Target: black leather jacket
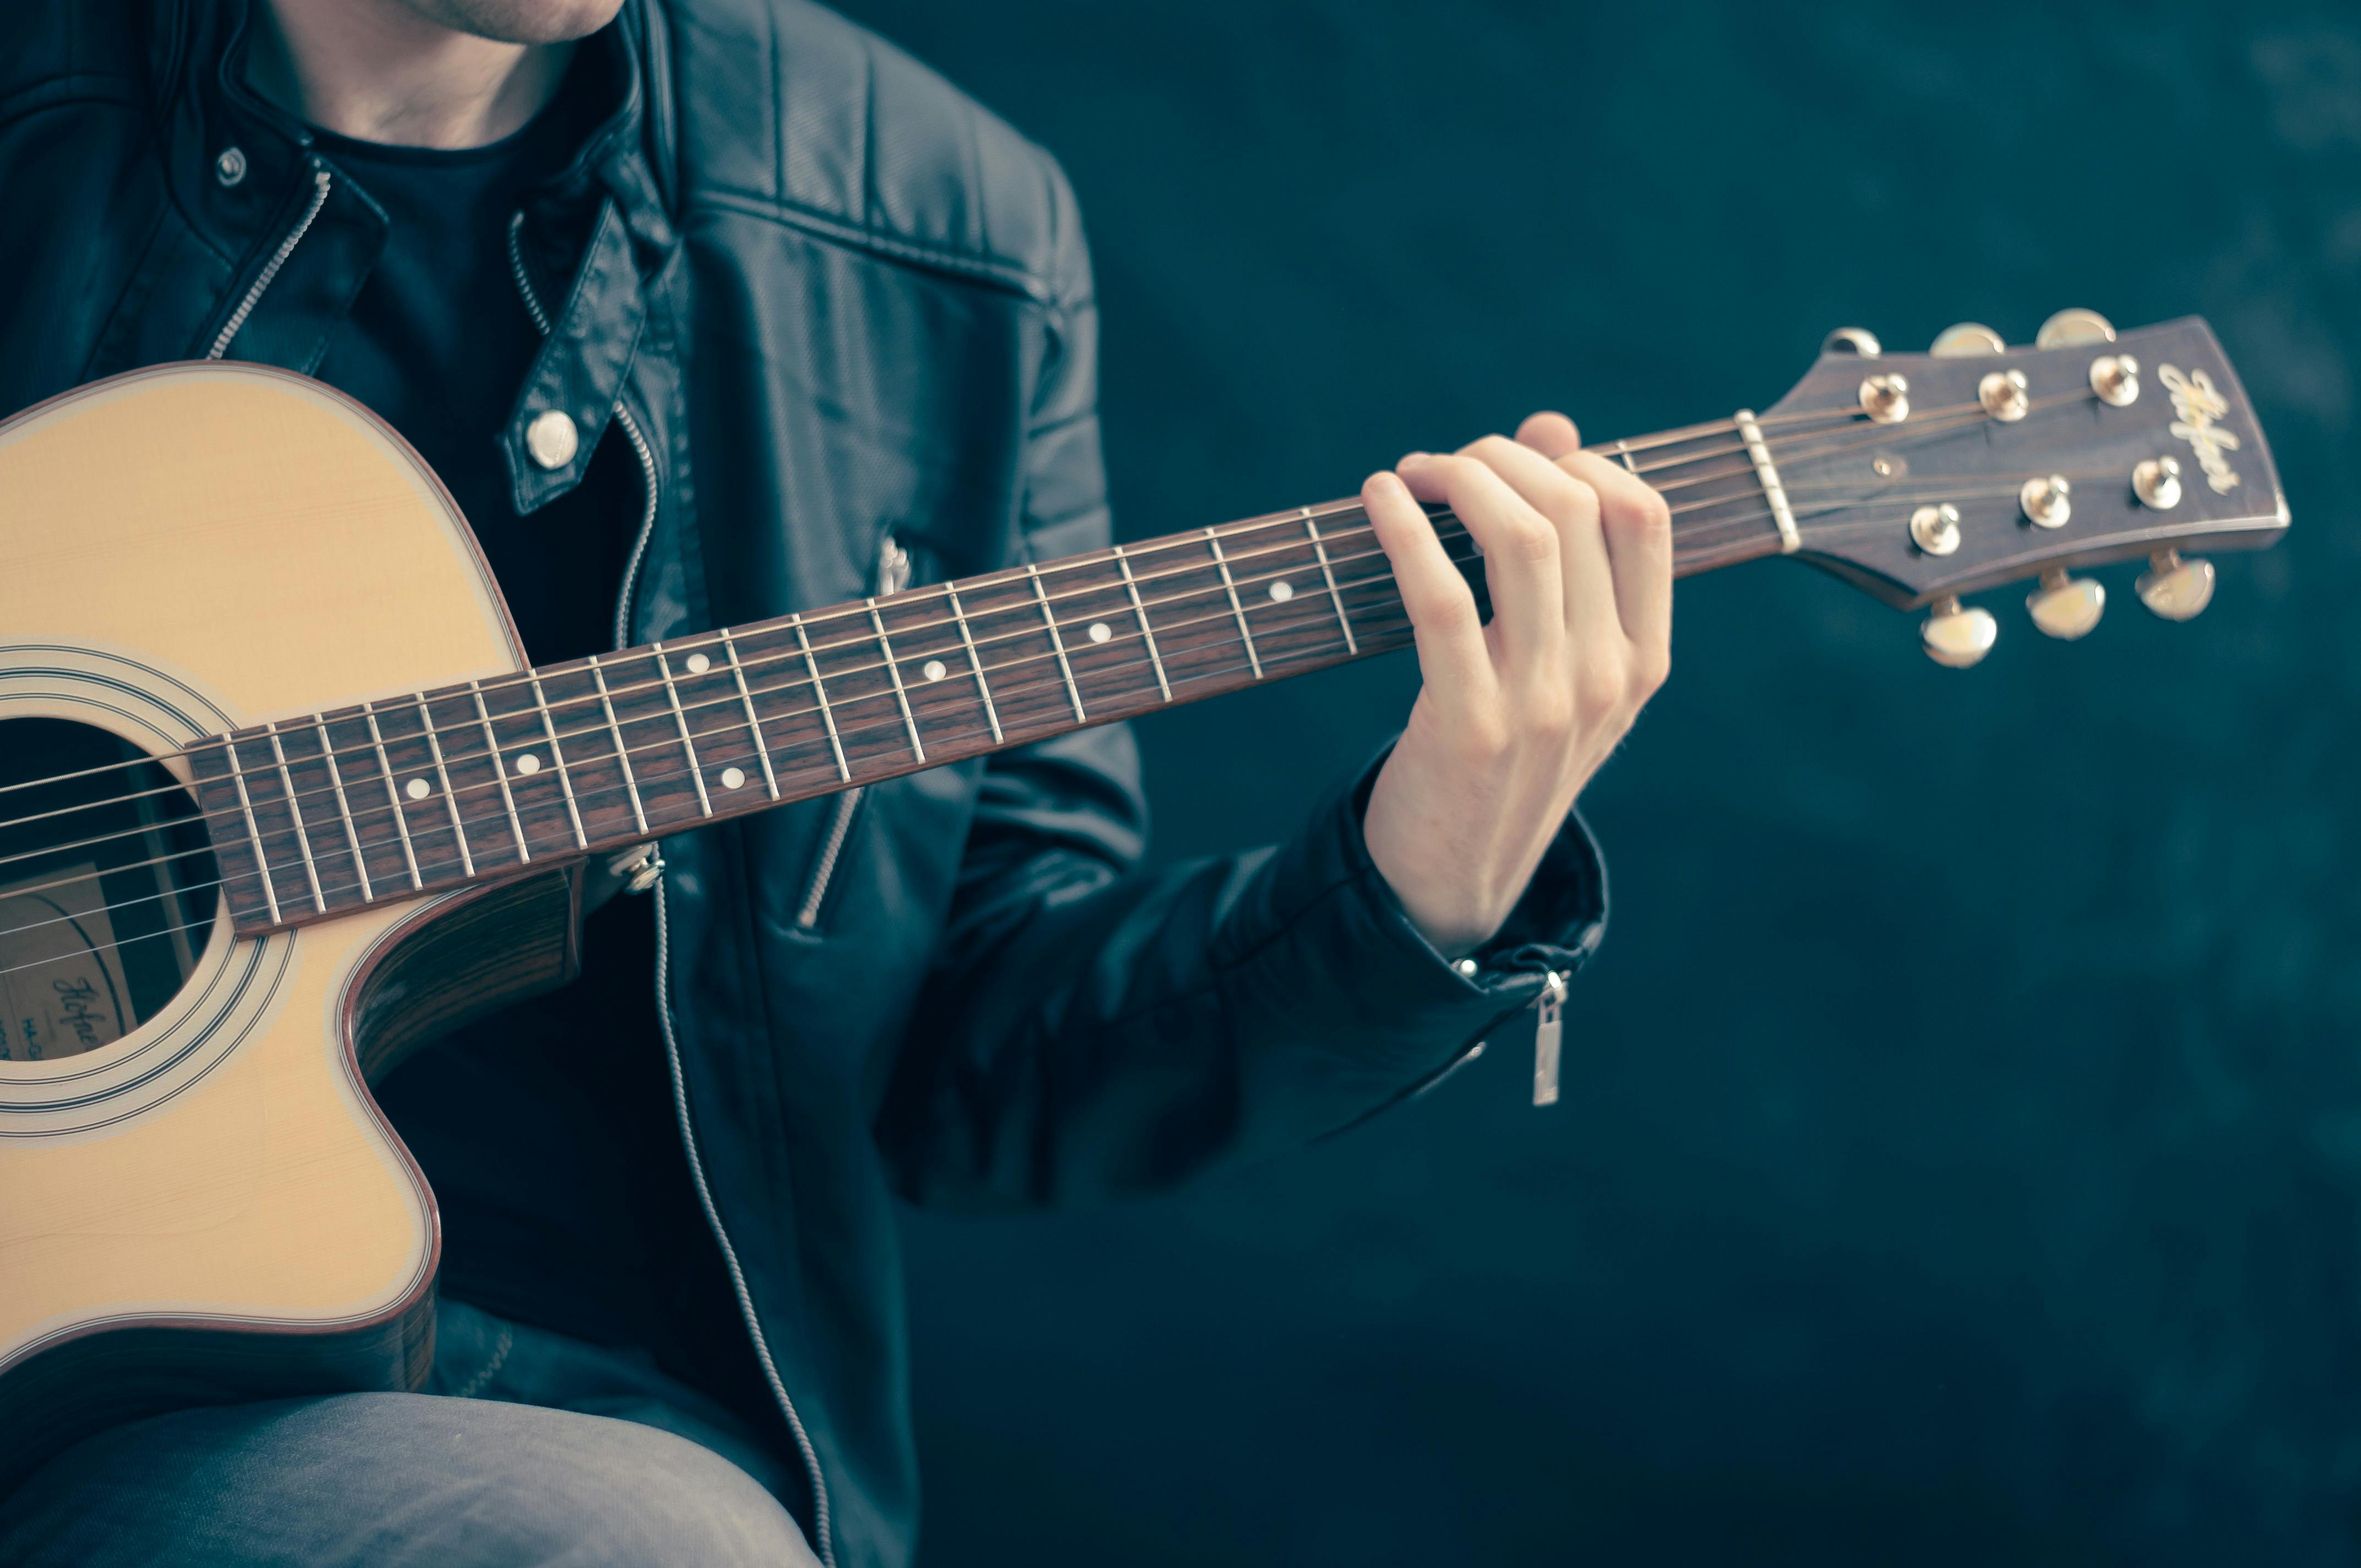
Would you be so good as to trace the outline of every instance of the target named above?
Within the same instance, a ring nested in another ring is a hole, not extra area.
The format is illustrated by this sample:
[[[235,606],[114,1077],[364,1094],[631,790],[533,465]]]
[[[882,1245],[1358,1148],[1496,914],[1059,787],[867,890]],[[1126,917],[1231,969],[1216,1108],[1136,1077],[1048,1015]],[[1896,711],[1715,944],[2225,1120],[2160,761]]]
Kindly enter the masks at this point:
[[[1604,920],[1604,878],[1579,823],[1569,823],[1523,905],[1470,976],[1444,961],[1405,920],[1364,851],[1353,781],[1279,848],[1142,872],[1145,808],[1129,735],[1113,727],[877,785],[851,813],[828,799],[678,837],[664,845],[658,987],[692,1159],[759,1354],[811,1477],[801,1519],[823,1558],[846,1567],[908,1562],[917,1513],[893,1195],[938,1205],[1036,1205],[1142,1190],[1344,1127],[1429,1082],[1595,948]],[[647,522],[617,610],[619,641],[664,638],[860,597],[890,532],[926,581],[1093,547],[1110,537],[1094,410],[1094,315],[1088,260],[1071,191],[1050,158],[893,48],[802,0],[634,0],[599,44],[620,110],[522,214],[519,268],[554,321],[508,435],[516,499],[527,510],[577,483],[611,419],[644,474]],[[243,88],[243,0],[9,0],[0,21],[0,410],[14,411],[92,378],[214,351],[308,371],[373,263],[383,222],[368,197],[324,175],[299,126]],[[586,425],[575,465],[545,472],[523,459],[524,423],[556,406]]]

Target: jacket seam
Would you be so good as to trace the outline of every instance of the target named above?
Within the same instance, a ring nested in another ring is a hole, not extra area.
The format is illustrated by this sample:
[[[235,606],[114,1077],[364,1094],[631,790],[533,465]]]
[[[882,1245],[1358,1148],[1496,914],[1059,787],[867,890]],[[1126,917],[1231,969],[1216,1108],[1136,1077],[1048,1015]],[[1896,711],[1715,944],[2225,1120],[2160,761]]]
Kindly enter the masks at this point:
[[[685,201],[685,218],[701,208],[718,209],[774,222],[855,249],[865,250],[917,267],[952,273],[1046,306],[1055,303],[1054,291],[1047,280],[1030,269],[1011,262],[937,247],[878,232],[810,208],[739,192],[708,189],[690,194]]]
[[[0,100],[0,129],[7,129],[18,122],[46,112],[94,105],[106,105],[130,110],[136,116],[144,117],[148,105],[132,79],[104,77],[82,78],[61,77],[23,88]],[[113,92],[85,88],[54,96],[63,84],[76,82],[102,82]]]

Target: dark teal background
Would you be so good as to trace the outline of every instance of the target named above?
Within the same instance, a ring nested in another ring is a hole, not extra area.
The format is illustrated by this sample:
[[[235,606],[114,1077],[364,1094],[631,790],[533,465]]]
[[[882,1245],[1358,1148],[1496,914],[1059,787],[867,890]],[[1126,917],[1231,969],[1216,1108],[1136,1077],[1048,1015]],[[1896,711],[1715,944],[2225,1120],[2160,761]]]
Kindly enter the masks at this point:
[[[1924,661],[1912,622],[1797,565],[1767,562],[1683,586],[1673,681],[1586,798],[1615,870],[1614,928],[1569,1008],[1566,1102],[1533,1111],[1522,1026],[1437,1094],[1323,1147],[1136,1208],[1041,1219],[911,1222],[929,1568],[987,1564],[2341,1564],[2361,1561],[2361,1003],[2354,407],[2361,261],[2361,27],[2350,11],[2248,5],[2059,8],[1206,0],[1191,5],[865,0],[848,8],[937,65],[1063,158],[1092,225],[1104,308],[1106,431],[1120,528],[1138,537],[1337,495],[1409,446],[1459,443],[1554,405],[1603,438],[1769,405],[1839,323],[1915,348],[1964,317],[2024,341],[2051,310],[2088,304],[2128,325],[2196,311],[2214,323],[2275,440],[2296,528],[2275,553],[2225,557],[2216,608],[2187,627],[2150,620],[2113,569],[2107,620],[2080,645],[2040,639],[2004,591],[1998,652],[1965,674]],[[1166,856],[1277,837],[1404,711],[1416,673],[1399,660],[1284,685],[1143,724]]]

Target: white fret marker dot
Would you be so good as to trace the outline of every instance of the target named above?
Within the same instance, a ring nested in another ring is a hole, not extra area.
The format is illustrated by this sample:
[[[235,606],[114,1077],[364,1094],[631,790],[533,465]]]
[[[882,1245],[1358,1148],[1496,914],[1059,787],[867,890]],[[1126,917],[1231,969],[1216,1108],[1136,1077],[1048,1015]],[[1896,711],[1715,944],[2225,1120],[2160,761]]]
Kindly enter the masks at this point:
[[[518,757],[515,763],[516,772],[522,774],[530,775],[539,772],[541,762],[535,753],[526,752]]]
[[[947,666],[940,660],[929,659],[921,667],[921,674],[928,682],[935,682],[943,679],[947,674]]]
[[[1274,601],[1284,602],[1291,598],[1294,591],[1290,584],[1282,578],[1270,583],[1268,587],[1268,597]]]
[[[720,775],[720,781],[725,789],[734,790],[742,786],[746,781],[746,774],[739,767],[731,766],[724,769]]]
[[[694,674],[705,673],[710,666],[710,660],[705,653],[691,653],[685,662],[686,670]]]
[[[1104,643],[1109,641],[1113,635],[1111,628],[1104,622],[1093,621],[1086,629],[1089,640],[1094,643]]]
[[[424,800],[430,793],[430,784],[422,777],[410,780],[405,786],[405,793],[412,801]]]

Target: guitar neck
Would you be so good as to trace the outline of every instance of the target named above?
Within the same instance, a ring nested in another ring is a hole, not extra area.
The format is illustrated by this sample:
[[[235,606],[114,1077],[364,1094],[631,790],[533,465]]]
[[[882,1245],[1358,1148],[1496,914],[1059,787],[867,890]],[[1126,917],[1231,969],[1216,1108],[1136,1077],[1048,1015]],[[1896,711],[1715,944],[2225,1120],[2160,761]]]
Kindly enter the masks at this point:
[[[1412,638],[1389,566],[1357,501],[1339,501],[1145,542],[241,730],[188,750],[236,929],[251,935],[620,849],[653,838],[1404,647]],[[1596,448],[1640,475],[1677,469],[1675,570],[1685,574],[1779,552],[1783,534],[1735,421]],[[1481,594],[1481,560],[1456,518],[1434,511],[1439,536]]]

